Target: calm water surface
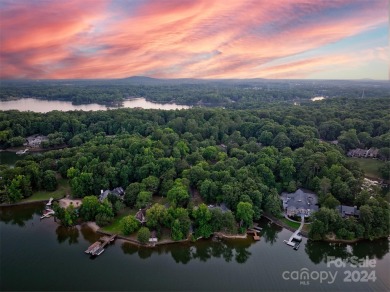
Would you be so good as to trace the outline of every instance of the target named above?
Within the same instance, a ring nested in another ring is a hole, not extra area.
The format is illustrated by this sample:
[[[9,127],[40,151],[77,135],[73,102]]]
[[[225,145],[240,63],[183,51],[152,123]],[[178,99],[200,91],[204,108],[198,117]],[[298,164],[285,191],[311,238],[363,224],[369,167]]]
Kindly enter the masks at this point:
[[[17,155],[16,152],[10,151],[0,151],[0,165],[7,165],[11,167],[14,167],[16,162],[20,160],[26,159],[27,156],[32,155],[40,155],[45,151],[33,152],[28,152],[25,154],[21,155]]]
[[[55,110],[62,111],[69,111],[76,110],[91,111],[106,110],[111,108],[106,106],[97,104],[93,104],[73,105],[71,102],[54,100],[45,100],[30,98],[23,98],[18,100],[2,101],[0,103],[0,110],[9,110],[30,111],[44,113]],[[134,108],[138,107],[146,109],[163,109],[167,110],[176,109],[185,109],[190,107],[188,106],[173,104],[162,104],[154,103],[147,101],[143,98],[137,98],[123,101],[123,108]]]
[[[223,241],[219,242],[203,241],[191,244],[177,244],[151,249],[135,247],[121,240],[117,240],[99,257],[92,259],[84,253],[85,249],[100,236],[87,227],[62,228],[51,218],[40,221],[39,216],[44,207],[43,203],[13,207],[0,207],[1,256],[0,269],[0,290],[38,290],[42,291],[55,290],[170,290],[283,290],[306,291],[388,291],[390,287],[388,274],[390,261],[388,240],[360,243],[352,245],[332,245],[325,243],[314,243],[303,241],[299,250],[295,251],[284,244],[282,240],[290,238],[291,232],[264,221],[259,222],[264,227],[259,243],[249,240]],[[376,260],[376,267],[368,269],[353,269],[359,272],[365,270],[375,272],[377,278],[375,282],[364,283],[356,282],[347,283],[343,281],[345,269],[332,267],[328,268],[325,262],[326,256],[333,256],[344,259],[354,256],[361,258],[368,257]],[[331,284],[311,280],[306,286],[294,280],[283,280],[283,272],[298,271],[305,267],[310,271],[338,272],[335,283]]]
[[[22,155],[18,155],[14,152],[8,151],[0,151],[0,166],[1,164],[5,165],[14,166],[16,162],[17,161],[24,158]]]

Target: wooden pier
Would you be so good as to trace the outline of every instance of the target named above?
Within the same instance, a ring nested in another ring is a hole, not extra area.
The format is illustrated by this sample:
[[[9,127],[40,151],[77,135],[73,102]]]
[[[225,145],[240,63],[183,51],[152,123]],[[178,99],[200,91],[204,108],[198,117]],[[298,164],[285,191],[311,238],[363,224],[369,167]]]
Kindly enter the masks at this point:
[[[93,254],[101,247],[101,243],[102,242],[98,241],[94,243],[90,246],[89,245],[88,249],[84,252],[88,254]]]
[[[249,234],[253,234],[253,238],[255,241],[259,241],[260,240],[260,236],[256,233],[260,231],[253,229],[248,229],[247,232]]]
[[[104,248],[110,243],[114,241],[117,235],[115,234],[111,236],[105,236],[101,237],[98,241],[94,243],[90,246],[89,245],[88,249],[84,252],[93,256],[97,256],[104,252]]]
[[[302,238],[299,234],[302,229],[304,225],[304,216],[301,216],[301,223],[298,229],[292,235],[288,241],[286,240],[284,240],[285,243],[290,246],[294,247],[294,250],[296,247],[296,251],[299,247],[299,245],[296,245],[295,241],[299,242],[303,239]]]
[[[18,155],[22,155],[27,153],[28,149],[26,148],[27,149],[17,151],[16,154]]]
[[[45,205],[47,206],[51,206],[52,204],[53,199],[52,196],[49,200],[49,202]]]
[[[56,213],[55,212],[55,211],[51,209],[46,209],[43,214],[40,218],[41,219],[48,218]]]

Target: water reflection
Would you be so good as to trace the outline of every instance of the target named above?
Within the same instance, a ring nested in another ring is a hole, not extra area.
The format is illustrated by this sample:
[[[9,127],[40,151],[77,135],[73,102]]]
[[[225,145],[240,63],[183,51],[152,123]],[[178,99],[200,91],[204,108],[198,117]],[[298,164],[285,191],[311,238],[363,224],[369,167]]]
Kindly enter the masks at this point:
[[[244,240],[223,240],[215,242],[208,240],[202,240],[195,243],[166,245],[153,248],[138,247],[124,241],[121,246],[124,253],[131,255],[137,253],[140,258],[145,259],[151,257],[153,253],[162,254],[170,254],[176,263],[186,264],[192,260],[197,260],[202,262],[206,262],[212,258],[223,258],[226,262],[230,262],[234,259],[236,263],[245,263],[251,255],[251,252],[247,249],[255,242],[250,239]]]
[[[3,165],[7,165],[11,167],[13,167],[17,161],[24,158],[22,155],[18,155],[14,152],[8,151],[0,151],[0,164]]]
[[[241,247],[237,249],[236,248],[236,253],[235,258],[236,262],[242,264],[246,262],[250,256],[252,254],[246,249]]]
[[[152,256],[153,252],[153,250],[149,248],[139,248],[138,251],[138,256],[142,259],[146,259]]]
[[[102,236],[97,233],[90,227],[86,224],[82,224],[80,227],[80,232],[85,240],[92,244],[92,243],[97,241],[100,237],[100,236]]]
[[[382,259],[389,251],[389,241],[386,239],[381,239],[374,242],[364,241],[352,244],[331,243],[321,242],[307,241],[305,247],[305,251],[313,263],[318,264],[322,262],[326,263],[329,256],[330,257],[334,257],[346,260],[350,259],[352,257],[357,257],[358,259],[362,259],[367,256],[371,259],[375,258]]]
[[[384,238],[385,239],[376,240],[374,244],[374,242],[366,241],[358,243],[352,244],[353,254],[356,256],[360,258],[367,256],[371,258],[377,257],[375,258],[380,259],[381,259],[388,253],[390,249],[389,247],[389,243],[388,239]]]
[[[349,245],[341,245],[303,240],[301,248],[297,251],[293,251],[283,243],[283,239],[288,238],[291,233],[265,221],[260,221],[260,225],[263,229],[260,242],[253,241],[251,236],[244,240],[224,240],[220,241],[204,240],[198,242],[179,243],[151,248],[140,248],[118,238],[102,256],[92,258],[93,262],[83,252],[92,243],[99,239],[102,235],[95,232],[85,224],[73,229],[61,228],[51,219],[39,220],[39,215],[45,204],[18,206],[10,208],[0,208],[0,234],[1,238],[0,283],[0,290],[9,291],[46,290],[112,290],[121,291],[130,290],[228,290],[232,291],[255,290],[301,291],[306,290],[316,291],[329,289],[340,291],[389,291],[389,246],[386,239],[370,242],[361,242]],[[297,271],[305,267],[312,271],[338,271],[332,265],[332,270],[326,268],[326,256],[333,256],[343,259],[350,259],[353,255],[363,260],[366,256],[377,259],[375,269],[377,281],[368,283],[343,283],[343,270],[339,270],[337,282],[330,286],[311,281],[309,286],[301,286],[299,282],[283,281],[282,276],[283,271]],[[26,225],[22,228],[18,226],[18,222]],[[66,277],[58,277],[59,274],[66,274]],[[92,277],[93,281],[84,280]]]
[[[186,264],[190,261],[192,257],[191,248],[179,248],[177,249],[173,249],[171,250],[171,254],[176,263]]]
[[[18,225],[22,227],[24,226],[27,221],[32,219],[34,214],[40,214],[42,211],[44,203],[36,203],[38,204],[19,205],[15,206],[11,206],[5,207],[7,206],[0,207],[0,219],[1,221],[6,223],[7,224],[9,223],[14,225]]]
[[[140,258],[142,259],[146,259],[150,257],[156,250],[149,248],[137,247],[127,242],[124,242],[121,247],[122,247],[123,252],[126,254],[132,255],[137,253]],[[159,251],[158,249],[157,252]]]
[[[67,241],[69,245],[76,244],[78,243],[79,231],[77,227],[65,227],[60,225],[56,228],[57,240],[60,243],[62,243]]]
[[[262,219],[259,223],[259,225],[263,228],[261,234],[262,238],[264,238],[265,242],[270,244],[271,245],[272,245],[277,242],[278,237],[278,233],[280,233],[283,229],[283,228],[277,225],[272,223],[266,219]]]
[[[144,259],[152,256],[153,253],[162,254],[170,254],[176,263],[186,264],[193,260],[197,260],[201,262],[206,262],[212,258],[220,258],[224,259],[226,263],[233,262],[241,264],[246,263],[252,254],[249,250],[250,245],[257,243],[249,237],[244,240],[219,240],[215,241],[207,240],[201,240],[194,243],[176,244],[159,246],[153,249],[149,248],[135,246],[127,242],[123,242],[121,247],[124,253],[127,254],[132,255],[137,253],[140,258]],[[260,221],[259,224],[263,229],[260,234],[261,240],[272,245],[277,242],[279,233],[283,230],[283,228],[269,222],[269,221],[265,219]]]

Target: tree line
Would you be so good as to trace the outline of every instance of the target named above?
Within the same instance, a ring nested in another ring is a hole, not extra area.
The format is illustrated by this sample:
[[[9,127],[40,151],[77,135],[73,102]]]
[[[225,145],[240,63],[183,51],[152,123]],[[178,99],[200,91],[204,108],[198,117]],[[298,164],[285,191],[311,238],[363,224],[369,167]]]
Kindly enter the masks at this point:
[[[161,103],[174,103],[190,105],[197,105],[226,106],[232,108],[246,108],[261,107],[263,103],[307,101],[316,96],[323,96],[329,98],[357,98],[361,97],[368,98],[374,98],[379,97],[386,98],[390,97],[390,87],[387,82],[375,81],[369,81],[281,80],[251,79],[245,80],[199,80],[193,79],[163,80],[140,77],[135,78],[104,80],[0,80],[0,100],[6,100],[25,97],[71,101],[75,104],[95,103],[111,105],[120,105],[123,100],[129,97],[143,97],[150,101]]]

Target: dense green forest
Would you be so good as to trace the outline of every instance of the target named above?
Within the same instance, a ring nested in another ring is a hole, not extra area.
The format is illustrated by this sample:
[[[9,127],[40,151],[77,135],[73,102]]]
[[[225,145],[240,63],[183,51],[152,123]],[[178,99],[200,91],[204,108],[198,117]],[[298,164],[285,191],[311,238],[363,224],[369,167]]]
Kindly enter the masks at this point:
[[[263,107],[265,103],[305,102],[316,96],[322,96],[330,98],[339,97],[355,98],[390,97],[390,82],[364,80],[354,81],[297,80],[269,80],[263,79],[233,80],[157,79],[142,77],[132,77],[124,79],[100,80],[0,80],[0,100],[29,97],[70,101],[75,104],[90,103],[96,103],[114,105],[119,105],[125,99],[131,97],[143,97],[150,101],[161,103],[173,103],[191,105],[223,106],[230,108],[256,108]]]
[[[175,111],[124,109],[93,112],[50,112],[45,114],[13,111],[0,112],[0,147],[19,146],[25,137],[34,134],[48,135],[49,139],[43,146],[69,146],[63,149],[32,156],[17,162],[14,168],[0,165],[0,189],[2,202],[16,202],[40,189],[55,190],[59,176],[68,180],[74,197],[85,198],[80,214],[87,220],[95,219],[102,225],[110,223],[124,205],[111,196],[107,202],[99,203],[96,198],[102,190],[111,189],[121,186],[126,190],[124,204],[131,208],[149,207],[155,197],[166,197],[170,205],[168,209],[157,203],[147,210],[148,228],[155,229],[169,228],[175,240],[186,238],[191,220],[194,224],[196,236],[209,237],[213,231],[237,232],[237,224],[241,231],[266,212],[278,216],[281,212],[279,193],[283,191],[293,192],[301,186],[319,193],[321,209],[315,216],[310,235],[312,239],[323,239],[330,231],[343,239],[384,237],[389,234],[389,205],[380,192],[361,189],[364,174],[357,163],[346,160],[345,152],[356,147],[378,147],[383,160],[389,160],[390,130],[389,98],[339,98],[295,106],[291,104],[271,104],[261,109],[232,110],[217,108],[197,108]],[[361,219],[342,219],[334,209],[340,203],[361,208]],[[124,233],[131,233],[139,228],[133,216],[123,218]],[[58,212],[70,226],[75,220],[75,210],[67,210]],[[207,208],[206,204],[224,204],[232,211],[226,212]],[[386,162],[383,172],[384,178],[388,177],[389,162]],[[205,204],[194,204],[198,196]],[[325,142],[338,139],[338,145]]]

